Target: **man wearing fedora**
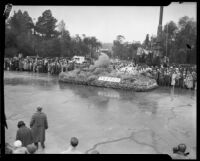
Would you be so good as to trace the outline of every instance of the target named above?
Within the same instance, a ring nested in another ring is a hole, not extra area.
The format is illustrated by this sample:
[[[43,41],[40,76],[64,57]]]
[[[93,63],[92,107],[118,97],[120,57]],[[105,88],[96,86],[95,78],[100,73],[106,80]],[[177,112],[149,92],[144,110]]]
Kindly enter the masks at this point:
[[[37,148],[38,148],[38,144],[40,141],[42,148],[45,148],[44,141],[45,143],[45,130],[48,129],[48,125],[47,118],[46,114],[42,112],[42,107],[38,106],[40,107],[37,107],[37,109],[36,113],[34,113],[31,119],[30,124],[31,129],[33,137],[33,141]]]

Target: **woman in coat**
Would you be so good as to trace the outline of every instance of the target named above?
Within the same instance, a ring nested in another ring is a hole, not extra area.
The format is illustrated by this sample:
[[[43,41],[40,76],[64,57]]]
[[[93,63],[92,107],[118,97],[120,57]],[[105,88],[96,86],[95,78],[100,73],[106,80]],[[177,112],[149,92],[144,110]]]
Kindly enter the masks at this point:
[[[193,79],[192,75],[188,70],[188,73],[186,79],[186,84],[188,89],[192,89],[193,87]]]
[[[17,130],[16,139],[16,140],[20,140],[22,142],[22,146],[26,147],[28,145],[33,143],[33,139],[31,130],[27,127],[26,127],[24,122],[23,121],[19,121],[17,126],[18,126],[19,129]]]
[[[176,79],[177,75],[175,71],[174,71],[172,75],[171,85],[174,87],[172,88],[174,88],[176,81]]]

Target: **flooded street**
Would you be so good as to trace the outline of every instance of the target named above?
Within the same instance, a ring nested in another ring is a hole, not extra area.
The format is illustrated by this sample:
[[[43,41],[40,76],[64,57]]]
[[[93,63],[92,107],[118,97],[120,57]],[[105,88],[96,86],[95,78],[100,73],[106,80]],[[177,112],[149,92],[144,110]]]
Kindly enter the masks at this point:
[[[7,118],[8,129],[6,131],[6,141],[11,144],[14,142],[16,134],[18,121],[23,120],[29,128],[30,120],[38,105],[41,105],[48,118],[49,128],[46,132],[46,149],[42,150],[40,146],[38,153],[60,153],[68,148],[70,138],[74,136],[79,139],[78,149],[83,152],[90,152],[94,149],[99,150],[101,154],[114,153],[124,154],[128,153],[135,154],[172,154],[172,147],[176,146],[181,143],[185,143],[192,159],[196,158],[196,92],[183,89],[175,89],[174,93],[171,89],[166,87],[147,92],[135,92],[94,87],[68,84],[58,82],[58,77],[45,74],[41,74],[24,72],[12,72],[4,71],[4,88],[5,110]]]

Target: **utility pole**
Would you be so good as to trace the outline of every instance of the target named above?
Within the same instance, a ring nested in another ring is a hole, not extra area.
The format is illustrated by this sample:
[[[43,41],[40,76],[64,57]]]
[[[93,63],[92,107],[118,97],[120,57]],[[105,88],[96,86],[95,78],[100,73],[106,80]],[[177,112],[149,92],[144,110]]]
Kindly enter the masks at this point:
[[[159,57],[160,61],[162,56],[163,56],[162,53],[161,41],[162,33],[162,26],[163,12],[163,6],[160,6],[160,9],[159,22],[157,33],[157,38],[156,53],[156,57]]]
[[[160,12],[159,19],[159,23],[157,32],[157,36],[162,36],[161,35],[162,31],[162,26],[163,12],[163,6],[160,6]],[[160,38],[161,37],[159,37],[159,38]]]
[[[168,40],[168,23],[167,25],[167,29],[166,42],[166,58],[168,54],[167,55],[168,50],[167,52]]]
[[[36,25],[35,18],[33,18],[33,23],[34,27],[33,25],[33,31],[34,39],[33,43],[34,55],[36,55],[35,49],[36,43],[35,41],[36,37],[35,29]]]
[[[162,32],[162,27],[163,11],[163,6],[160,6],[159,21],[158,27],[157,30],[157,37],[156,42],[154,48],[153,58],[152,61],[153,59],[153,64],[156,65],[160,65],[163,55],[163,50],[161,46]]]

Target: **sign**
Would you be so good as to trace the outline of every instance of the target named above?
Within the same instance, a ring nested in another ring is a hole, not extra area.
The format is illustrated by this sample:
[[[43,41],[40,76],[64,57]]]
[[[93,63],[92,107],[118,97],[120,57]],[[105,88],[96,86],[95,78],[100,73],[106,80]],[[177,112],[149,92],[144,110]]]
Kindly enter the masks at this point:
[[[101,76],[97,79],[100,81],[104,81],[115,82],[119,83],[121,80],[120,78],[112,77],[107,77]]]

